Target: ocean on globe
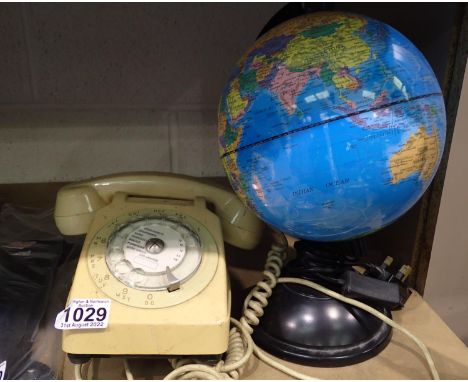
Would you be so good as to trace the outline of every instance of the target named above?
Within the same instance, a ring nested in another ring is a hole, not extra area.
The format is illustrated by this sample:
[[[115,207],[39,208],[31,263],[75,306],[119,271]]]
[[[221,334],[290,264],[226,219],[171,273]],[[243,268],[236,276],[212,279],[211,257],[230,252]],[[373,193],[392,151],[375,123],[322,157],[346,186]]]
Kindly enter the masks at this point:
[[[226,84],[220,102],[218,116],[220,156],[231,184],[238,196],[268,224],[294,237],[322,241],[344,240],[362,236],[388,225],[407,211],[421,196],[432,180],[440,162],[445,140],[445,109],[440,87],[430,66],[422,54],[407,38],[385,23],[361,15],[333,12],[318,12],[292,19],[279,25],[258,39],[239,61]]]

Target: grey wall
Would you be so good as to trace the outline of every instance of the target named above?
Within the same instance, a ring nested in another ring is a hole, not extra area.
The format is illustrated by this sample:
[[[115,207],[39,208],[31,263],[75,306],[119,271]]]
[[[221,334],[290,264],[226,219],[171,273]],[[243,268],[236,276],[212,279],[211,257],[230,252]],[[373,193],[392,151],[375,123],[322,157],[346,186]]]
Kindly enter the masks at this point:
[[[425,297],[434,308],[463,341],[468,345],[468,208],[467,186],[468,164],[467,158],[468,148],[468,67],[467,65],[460,101],[443,191],[434,240],[425,292]]]
[[[254,41],[261,28],[282,4],[243,4],[0,4],[0,171],[0,183],[66,181],[119,171],[167,171],[209,176],[225,174],[217,158],[216,135],[216,109],[219,95],[230,70],[246,48]]]

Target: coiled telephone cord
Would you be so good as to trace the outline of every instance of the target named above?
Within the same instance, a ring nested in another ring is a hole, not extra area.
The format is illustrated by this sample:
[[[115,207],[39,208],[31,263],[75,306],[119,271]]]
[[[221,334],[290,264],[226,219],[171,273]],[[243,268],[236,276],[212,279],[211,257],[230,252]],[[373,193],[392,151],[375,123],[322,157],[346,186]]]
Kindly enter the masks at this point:
[[[282,235],[283,244],[275,243],[268,253],[262,280],[258,282],[245,299],[243,307],[243,315],[239,321],[231,317],[232,327],[230,331],[228,348],[225,360],[221,360],[214,366],[203,364],[199,359],[175,358],[169,360],[174,370],[166,376],[164,380],[183,379],[203,379],[207,380],[228,379],[239,379],[246,364],[254,353],[260,360],[274,368],[296,379],[309,380],[318,379],[311,376],[300,373],[278,362],[261,350],[252,340],[253,326],[258,325],[274,288],[279,283],[292,283],[307,286],[338,300],[357,307],[377,317],[393,328],[402,332],[413,340],[421,350],[429,367],[432,379],[440,379],[429,351],[422,341],[406,329],[375,309],[359,301],[345,297],[340,294],[311,281],[298,278],[280,278],[281,269],[286,258],[288,245],[284,235]],[[127,379],[134,379],[126,362],[125,371]],[[81,367],[77,364],[79,372],[75,374],[81,376]]]
[[[287,243],[283,235],[284,244],[273,244],[271,249],[268,253],[263,273],[263,278],[250,292],[244,301],[243,310],[243,315],[239,321],[231,318],[232,325],[226,359],[217,363],[214,367],[193,362],[195,360],[179,359],[171,359],[170,361],[175,370],[167,375],[164,379],[239,379],[243,368],[253,353],[265,362],[276,368],[286,368],[269,357],[255,345],[251,337],[253,330],[252,326],[259,325],[259,319],[263,314],[263,309],[268,303],[268,298],[270,297],[280,275],[286,257]],[[299,379],[314,379],[290,369],[287,373]]]

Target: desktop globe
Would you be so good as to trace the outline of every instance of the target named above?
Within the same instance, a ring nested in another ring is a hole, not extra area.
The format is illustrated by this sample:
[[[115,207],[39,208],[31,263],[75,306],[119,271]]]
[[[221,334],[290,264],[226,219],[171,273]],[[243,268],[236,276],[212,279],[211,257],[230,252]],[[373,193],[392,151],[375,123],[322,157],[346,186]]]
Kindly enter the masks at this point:
[[[238,196],[268,224],[295,237],[319,241],[334,241],[356,238],[377,230],[393,222],[415,204],[429,185],[439,165],[445,141],[445,111],[441,90],[430,66],[418,49],[404,36],[388,25],[364,16],[334,12],[317,12],[292,19],[277,26],[258,39],[242,57],[231,74],[222,94],[218,114],[220,156],[231,184]]]

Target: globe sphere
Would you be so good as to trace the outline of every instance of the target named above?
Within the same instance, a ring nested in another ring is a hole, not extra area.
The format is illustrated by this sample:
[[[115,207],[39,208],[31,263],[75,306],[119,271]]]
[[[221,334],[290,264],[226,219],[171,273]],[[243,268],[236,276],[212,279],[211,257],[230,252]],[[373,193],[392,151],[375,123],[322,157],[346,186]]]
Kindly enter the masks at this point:
[[[446,121],[442,94],[432,69],[422,54],[407,38],[385,23],[359,15],[335,12],[318,12],[289,20],[266,33],[243,55],[232,72],[221,96],[218,113],[219,147],[220,156],[231,184],[238,196],[268,224],[294,237],[323,241],[345,240],[365,235],[389,224],[406,212],[421,197],[433,178],[439,164],[444,146]]]

